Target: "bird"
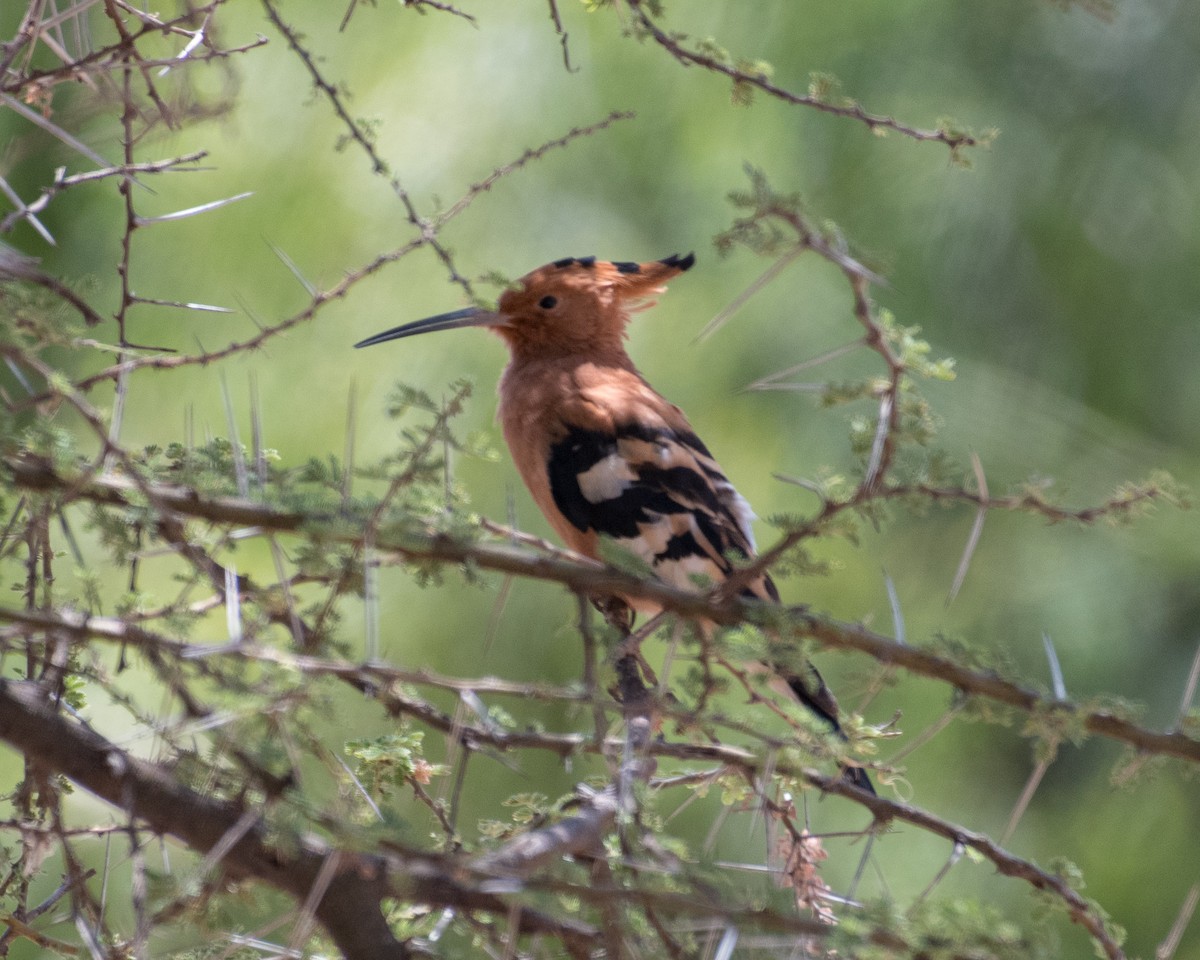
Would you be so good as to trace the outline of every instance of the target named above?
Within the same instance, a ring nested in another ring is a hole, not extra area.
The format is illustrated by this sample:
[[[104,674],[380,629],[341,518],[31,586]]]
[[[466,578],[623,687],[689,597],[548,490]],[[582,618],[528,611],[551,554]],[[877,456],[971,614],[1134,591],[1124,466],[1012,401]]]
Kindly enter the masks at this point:
[[[486,327],[502,337],[511,356],[499,382],[498,420],[516,468],[534,501],[562,542],[579,554],[599,560],[602,538],[636,555],[661,581],[695,592],[698,582],[720,583],[734,574],[736,561],[751,561],[757,552],[751,525],[755,515],[678,407],[659,394],[637,370],[624,345],[632,314],[651,307],[667,282],[695,265],[694,253],[645,262],[603,261],[592,256],[562,258],[531,271],[503,292],[494,310],[470,307],[397,326],[355,344],[357,349],[424,333],[468,327]],[[837,702],[815,667],[808,663],[781,676],[789,692],[844,740]],[[779,592],[765,571],[741,588],[742,595],[778,604]],[[841,776],[856,787],[874,793],[870,777],[860,766],[846,765]],[[657,613],[658,608],[638,598],[615,598],[642,613]],[[778,677],[778,666],[765,664]]]

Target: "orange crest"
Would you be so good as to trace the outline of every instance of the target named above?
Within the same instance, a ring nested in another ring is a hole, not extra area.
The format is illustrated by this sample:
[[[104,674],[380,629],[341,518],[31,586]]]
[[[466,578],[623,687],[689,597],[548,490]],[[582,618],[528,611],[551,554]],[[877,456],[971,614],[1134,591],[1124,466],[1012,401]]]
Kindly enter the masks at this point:
[[[693,253],[643,263],[598,261],[595,257],[567,258],[542,266],[524,276],[501,296],[495,312],[472,307],[408,323],[358,342],[357,348],[424,333],[473,326],[492,328],[505,339],[515,357],[601,356],[615,352],[624,358],[621,342],[631,313],[652,306],[652,297],[664,291],[666,281],[689,269],[696,262]]]
[[[533,270],[500,297],[497,312],[502,320],[494,326],[515,352],[560,353],[594,353],[620,346],[631,313],[653,305],[653,297],[665,291],[665,283],[694,265],[694,254],[641,263],[600,261],[593,257],[562,259]]]

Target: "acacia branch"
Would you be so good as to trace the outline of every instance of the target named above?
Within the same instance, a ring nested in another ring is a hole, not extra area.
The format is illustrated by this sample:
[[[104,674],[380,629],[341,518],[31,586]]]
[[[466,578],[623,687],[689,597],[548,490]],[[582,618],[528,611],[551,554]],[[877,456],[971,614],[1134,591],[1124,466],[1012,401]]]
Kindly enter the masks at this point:
[[[502,897],[485,892],[458,869],[451,858],[421,855],[388,843],[389,855],[382,857],[339,849],[312,835],[295,836],[278,849],[270,845],[261,815],[239,802],[216,799],[179,784],[161,768],[129,754],[83,724],[69,721],[46,704],[43,690],[36,684],[0,680],[0,739],[148,825],[156,833],[173,836],[203,855],[221,848],[220,867],[234,875],[257,878],[305,903],[323,871],[326,890],[314,907],[316,916],[348,960],[386,960],[411,956],[409,946],[394,937],[380,904],[387,898],[487,913],[503,919],[511,914],[511,905]],[[576,955],[583,956],[597,933],[586,924],[554,918],[532,909],[522,907],[516,932],[547,934],[558,938]],[[337,862],[332,872],[327,865],[332,857]]]
[[[1025,882],[1062,900],[1071,918],[1103,945],[1109,960],[1120,960],[1122,953],[1094,908],[1060,877],[1014,855],[985,835],[941,818],[921,808],[857,790],[837,776],[829,776],[776,754],[785,744],[767,740],[765,753],[730,745],[674,742],[648,736],[652,720],[647,701],[641,706],[629,696],[630,682],[621,682],[633,739],[609,738],[597,743],[596,737],[540,731],[503,730],[466,723],[402,692],[402,679],[376,666],[322,662],[319,672],[337,676],[376,701],[391,714],[411,716],[475,749],[488,748],[504,751],[540,748],[564,757],[577,753],[624,753],[626,759],[616,784],[602,791],[583,791],[579,811],[557,822],[522,835],[500,849],[473,859],[470,869],[483,876],[521,877],[523,885],[539,886],[530,877],[535,870],[566,855],[591,853],[613,827],[625,794],[621,784],[646,781],[654,770],[642,757],[667,757],[690,763],[704,762],[742,771],[750,782],[757,783],[769,765],[773,775],[792,777],[826,793],[841,795],[867,808],[878,822],[903,821],[955,843],[975,849],[1003,874]],[[77,639],[94,638],[185,653],[189,645],[114,619],[0,608],[0,620]],[[304,671],[314,658],[279,659],[279,663]],[[463,891],[445,891],[441,905],[462,904]],[[21,746],[6,733],[3,699],[0,695],[0,737]],[[257,650],[231,648],[230,655],[259,659]],[[654,704],[655,711],[670,717],[676,714],[666,704]],[[194,845],[189,837],[172,829],[160,828]],[[245,813],[228,809],[229,824]],[[480,681],[460,681],[462,686],[484,688]],[[81,784],[107,798],[106,794],[81,780]],[[272,878],[255,873],[269,883]]]
[[[267,18],[283,37],[288,46],[299,59],[310,77],[315,89],[326,99],[337,118],[345,127],[347,140],[357,145],[370,161],[373,173],[388,176],[388,183],[404,209],[406,218],[417,232],[420,242],[432,248],[453,282],[459,285],[468,295],[472,294],[470,282],[458,272],[450,252],[437,238],[438,226],[421,215],[407,190],[401,184],[398,176],[391,174],[389,166],[377,150],[374,140],[350,114],[336,85],[326,79],[317,64],[317,58],[303,45],[301,36],[283,18],[272,0],[261,0]]]
[[[55,197],[72,187],[113,177],[131,177],[135,174],[156,174],[181,168],[185,172],[196,172],[202,168],[184,165],[196,163],[207,156],[207,151],[202,150],[170,159],[114,166],[91,170],[69,176],[65,174],[65,168],[58,168],[51,184],[43,188],[39,197],[21,210],[13,211],[0,220],[0,233],[8,233],[17,221],[29,213],[37,213],[46,208]]]
[[[303,901],[307,897],[329,855],[338,855],[339,865],[315,911],[318,919],[350,960],[408,957],[410,951],[392,935],[379,904],[391,893],[383,865],[377,858],[333,850],[314,838],[303,838],[287,853],[269,846],[260,816],[254,814],[249,828],[244,828],[248,811],[242,805],[205,796],[180,785],[160,768],[127,753],[84,725],[70,722],[46,704],[43,691],[35,684],[0,681],[0,739],[146,824],[157,833],[172,835],[205,855],[223,843],[227,849],[221,861],[222,868],[236,875],[255,877]]]
[[[1144,753],[1171,756],[1200,765],[1200,741],[1180,732],[1160,732],[1141,727],[1107,710],[1084,710],[1074,704],[1056,700],[992,672],[972,669],[944,656],[906,644],[861,626],[821,615],[802,607],[783,610],[783,617],[772,621],[772,628],[790,630],[794,636],[811,638],[825,648],[860,651],[881,662],[941,681],[970,695],[983,697],[1031,713],[1058,709],[1074,717],[1086,731],[1123,743]],[[544,555],[509,543],[471,542],[421,530],[402,533],[384,530],[372,544],[377,551],[396,554],[410,561],[462,565],[529,578],[558,582],[588,597],[619,595],[649,600],[681,616],[726,625],[761,620],[765,609],[761,602],[684,591],[652,578],[642,579],[588,559]],[[342,515],[310,516],[234,497],[211,497],[189,488],[152,484],[153,502],[176,514],[220,523],[284,533],[307,531],[330,542],[361,544],[361,528]],[[137,485],[125,478],[106,476],[78,482],[62,477],[44,460],[27,457],[6,459],[3,465],[18,486],[49,493],[71,490],[71,496],[115,507],[129,507]]]
[[[737,84],[752,87],[786,103],[812,108],[823,112],[856,120],[866,125],[869,130],[891,130],[917,141],[934,141],[943,143],[955,154],[964,148],[977,145],[977,138],[966,133],[953,133],[945,129],[925,130],[906,125],[892,118],[868,113],[857,101],[845,104],[832,103],[812,94],[800,95],[773,84],[763,74],[747,72],[709,55],[685,48],[676,37],[662,30],[647,13],[641,0],[625,0],[641,28],[652,37],[654,41],[684,66],[696,66],[726,76]]]
[[[457,867],[443,857],[417,857],[390,844],[388,860],[340,851],[312,838],[303,838],[285,855],[267,846],[263,825],[241,805],[204,796],[178,784],[156,766],[134,758],[84,726],[70,722],[48,707],[37,685],[0,681],[0,738],[162,833],[177,837],[199,853],[207,854],[220,844],[229,848],[220,861],[223,868],[237,875],[252,876],[304,901],[331,856],[338,858],[338,867],[315,913],[348,958],[408,956],[405,946],[393,940],[377,909],[382,897],[402,895],[438,906],[452,906],[507,915],[508,905],[478,890],[492,876],[523,876],[519,889],[555,889],[555,883],[528,877],[534,870],[565,854],[589,853],[613,827],[620,804],[617,788],[585,795],[583,810],[550,826],[526,833],[501,849]],[[1123,955],[1092,906],[1060,878],[1006,851],[987,837],[913,806],[860,792],[836,777],[783,761],[775,763],[776,774],[796,777],[825,792],[843,795],[867,807],[880,821],[899,820],[977,850],[1002,873],[1061,898],[1071,917],[1102,944],[1110,960],[1121,960]],[[824,933],[820,927],[790,918],[745,914],[728,904],[715,905],[687,896],[625,891],[638,904],[677,913],[712,914],[806,934]],[[715,762],[761,777],[763,758],[735,746],[672,743],[641,736],[636,750],[656,756]],[[523,911],[522,930],[551,933],[577,946],[596,935],[588,928]],[[575,745],[588,752],[598,749],[592,740],[580,737]],[[484,730],[462,730],[468,739],[490,739]],[[653,769],[642,765],[628,774],[642,780]],[[602,748],[620,751],[625,741],[610,738]],[[462,866],[479,878],[475,881],[449,879],[463,876]],[[519,736],[526,747],[546,734]],[[582,892],[572,885],[558,892]]]
[[[1104,917],[1063,878],[1009,852],[986,835],[947,821],[915,806],[865,794],[839,777],[829,777],[813,770],[805,770],[805,778],[825,792],[851,797],[870,809],[881,819],[895,819],[907,822],[951,841],[974,849],[994,865],[1003,875],[1022,880],[1038,889],[1051,893],[1063,901],[1073,922],[1082,926],[1102,948],[1109,960],[1124,960],[1124,954],[1118,941],[1106,926]]]
[[[81,379],[72,385],[81,393],[88,393],[99,384],[109,381],[116,381],[124,375],[143,369],[165,370],[191,366],[206,366],[234,355],[259,349],[269,340],[312,318],[322,307],[347,295],[353,286],[377,272],[388,264],[404,257],[423,245],[423,241],[418,239],[376,257],[366,265],[344,276],[341,281],[326,291],[318,291],[303,309],[275,324],[260,328],[257,334],[244,340],[231,342],[226,347],[194,354],[160,354],[138,357],[119,362]],[[49,399],[52,395],[48,392],[25,399],[19,406],[23,408],[34,406]]]
[[[573,128],[562,136],[529,149],[479,182],[472,185],[460,199],[431,223],[425,223],[421,236],[393,250],[378,255],[358,269],[348,272],[338,283],[326,290],[316,291],[304,308],[276,323],[261,327],[254,336],[230,342],[226,346],[193,354],[156,354],[125,359],[78,380],[72,386],[84,395],[99,385],[141,370],[170,370],[190,366],[207,366],[235,355],[258,350],[270,340],[311,319],[329,303],[342,299],[359,283],[388,265],[427,245],[438,247],[433,235],[499,180],[553,150],[567,147],[576,139],[593,135],[617,122],[634,118],[632,111],[612,111],[607,117],[591,125]],[[10,270],[30,271],[30,275],[17,277],[45,286],[77,308],[91,326],[103,322],[97,313],[59,281],[16,261]],[[157,173],[167,165],[193,159],[188,157],[162,164],[131,165],[93,172],[92,177],[145,169]],[[51,392],[42,392],[13,405],[19,409],[33,408],[51,398]],[[451,267],[452,279],[458,275]]]

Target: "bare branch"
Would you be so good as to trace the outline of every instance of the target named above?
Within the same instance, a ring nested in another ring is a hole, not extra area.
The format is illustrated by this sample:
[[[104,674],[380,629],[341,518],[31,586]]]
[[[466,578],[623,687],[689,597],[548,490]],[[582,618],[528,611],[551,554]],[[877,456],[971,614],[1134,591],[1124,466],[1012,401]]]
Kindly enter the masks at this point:
[[[872,131],[890,130],[918,141],[934,141],[943,143],[953,151],[976,145],[979,141],[967,133],[952,133],[942,129],[924,130],[905,125],[892,118],[867,113],[858,103],[844,104],[831,103],[812,95],[798,95],[773,84],[763,75],[746,72],[703,53],[687,49],[676,38],[659,27],[646,11],[643,0],[624,0],[638,23],[659,45],[685,66],[696,66],[725,76],[737,83],[752,87],[786,103],[810,108],[859,121]]]

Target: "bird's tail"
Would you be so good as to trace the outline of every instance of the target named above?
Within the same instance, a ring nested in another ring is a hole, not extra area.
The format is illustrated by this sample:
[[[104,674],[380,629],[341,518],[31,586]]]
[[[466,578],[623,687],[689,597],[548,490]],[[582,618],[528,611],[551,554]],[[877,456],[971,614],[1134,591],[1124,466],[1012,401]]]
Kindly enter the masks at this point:
[[[799,701],[828,724],[836,735],[843,740],[847,739],[840,725],[838,703],[815,667],[810,663],[806,663],[801,676],[776,670]],[[876,791],[868,774],[864,769],[854,766],[845,766],[842,771],[843,780],[874,795]]]

